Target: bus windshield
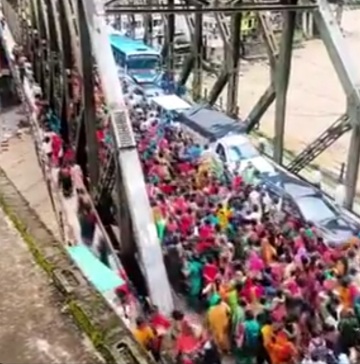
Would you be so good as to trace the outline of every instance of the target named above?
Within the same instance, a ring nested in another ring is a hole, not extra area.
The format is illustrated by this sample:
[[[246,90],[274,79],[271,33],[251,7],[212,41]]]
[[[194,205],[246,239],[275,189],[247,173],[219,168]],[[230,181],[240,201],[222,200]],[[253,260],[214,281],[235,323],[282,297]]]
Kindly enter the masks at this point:
[[[136,56],[132,56],[128,57],[127,64],[127,69],[131,71],[142,70],[154,70],[154,71],[158,69],[160,65],[160,60],[159,56],[153,55],[140,55]]]

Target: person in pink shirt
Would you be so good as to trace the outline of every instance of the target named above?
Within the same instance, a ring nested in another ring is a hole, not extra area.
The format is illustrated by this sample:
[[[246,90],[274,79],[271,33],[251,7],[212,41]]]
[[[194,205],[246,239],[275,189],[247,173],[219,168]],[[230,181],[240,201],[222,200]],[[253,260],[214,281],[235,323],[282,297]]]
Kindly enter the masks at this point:
[[[56,166],[60,165],[59,164],[60,153],[62,148],[62,139],[56,133],[52,133],[51,139],[52,151],[52,163]]]
[[[262,260],[258,254],[254,251],[253,250],[250,254],[246,265],[249,270],[253,273],[260,273],[265,267],[264,261]]]

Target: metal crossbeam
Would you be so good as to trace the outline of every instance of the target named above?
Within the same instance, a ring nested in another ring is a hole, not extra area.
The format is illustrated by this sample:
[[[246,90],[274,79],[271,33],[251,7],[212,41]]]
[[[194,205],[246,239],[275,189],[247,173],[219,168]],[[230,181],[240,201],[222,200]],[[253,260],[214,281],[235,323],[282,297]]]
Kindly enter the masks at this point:
[[[142,7],[141,5],[132,7],[125,5],[110,7],[106,8],[106,13],[111,14],[116,14],[120,13],[125,14],[134,14],[139,13],[143,14],[152,13],[167,14],[171,13],[180,14],[209,13],[217,13],[232,14],[236,12],[251,11],[277,11],[281,12],[292,11],[308,11],[317,9],[317,4],[285,5],[279,3],[271,4],[260,4],[252,3],[254,4],[245,3],[241,5],[231,6],[221,6],[217,7],[211,6],[177,6],[173,9],[170,9],[166,6],[158,6]]]
[[[347,114],[344,114],[338,119],[318,137],[312,142],[289,163],[287,169],[296,174],[297,174],[304,168],[308,165],[324,151],[328,148],[343,135],[351,129],[351,125],[350,120]]]

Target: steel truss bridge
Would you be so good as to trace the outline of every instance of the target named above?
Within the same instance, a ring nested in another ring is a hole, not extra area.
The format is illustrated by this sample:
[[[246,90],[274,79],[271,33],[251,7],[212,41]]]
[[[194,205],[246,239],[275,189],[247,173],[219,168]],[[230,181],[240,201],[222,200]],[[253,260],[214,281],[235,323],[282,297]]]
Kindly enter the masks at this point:
[[[247,117],[249,132],[259,123],[266,110],[274,102],[276,112],[275,123],[274,158],[277,163],[282,164],[286,113],[286,103],[296,18],[298,10],[312,12],[316,26],[340,81],[347,99],[347,107],[342,117],[312,143],[286,167],[297,173],[344,133],[350,130],[352,134],[346,173],[347,206],[352,207],[360,159],[360,78],[350,60],[341,31],[326,0],[300,3],[296,0],[272,1],[255,0],[251,3],[240,0],[224,4],[193,0],[184,1],[166,0],[151,1],[151,5],[145,0],[129,1],[124,5],[118,5],[113,1],[105,5],[102,0],[2,0],[3,14],[18,45],[22,48],[33,68],[34,80],[41,88],[45,99],[61,121],[61,133],[64,141],[74,146],[78,163],[88,178],[88,188],[105,226],[123,261],[138,261],[151,301],[168,314],[174,307],[172,292],[169,284],[145,186],[144,178],[128,113],[125,105],[116,67],[108,39],[105,20],[105,12],[132,17],[139,10],[145,17],[145,40],[151,35],[151,15],[145,8],[151,6],[151,10],[162,13],[167,38],[164,48],[164,57],[170,71],[174,68],[173,60],[175,27],[175,17],[177,13],[185,17],[190,30],[193,51],[186,61],[178,80],[184,86],[192,72],[196,98],[200,98],[203,45],[202,24],[203,12],[213,12],[225,47],[226,61],[213,88],[209,93],[207,103],[213,106],[226,84],[228,91],[226,111],[230,116],[237,113],[240,62],[239,58],[241,35],[239,31],[243,11],[251,9],[257,12],[269,59],[271,78],[270,84]],[[96,85],[100,84],[108,111],[108,119],[113,139],[113,145],[107,156],[105,165],[100,163],[96,136],[97,126],[97,112],[94,92]],[[275,9],[283,12],[283,30],[280,41],[276,39],[264,11]],[[108,213],[110,203],[116,207],[115,218]],[[74,78],[80,86],[74,91]],[[226,14],[230,12],[232,17],[229,24]]]

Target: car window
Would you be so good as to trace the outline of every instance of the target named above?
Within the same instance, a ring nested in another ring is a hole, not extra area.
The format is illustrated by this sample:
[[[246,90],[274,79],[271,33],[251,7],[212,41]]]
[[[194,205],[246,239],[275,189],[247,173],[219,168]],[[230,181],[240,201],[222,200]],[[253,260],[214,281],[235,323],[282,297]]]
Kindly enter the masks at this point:
[[[297,214],[298,216],[298,210],[293,200],[288,196],[284,196],[282,199],[282,208],[286,213],[291,214]]]
[[[285,183],[284,186],[285,191],[295,198],[298,197],[305,196],[311,194],[314,190],[310,187],[304,186],[300,184],[294,183]],[[282,183],[280,182],[279,182],[280,184]]]
[[[304,197],[296,199],[297,204],[302,214],[307,221],[319,222],[336,218],[337,216],[336,210],[329,204],[320,198],[316,197],[310,197]]]
[[[226,161],[225,149],[224,148],[221,144],[218,144],[215,151],[216,151],[216,152],[220,158],[221,159],[224,161]]]
[[[243,160],[251,159],[257,157],[259,154],[255,147],[250,143],[245,143],[238,146],[230,146],[228,149],[229,162],[237,162]]]

